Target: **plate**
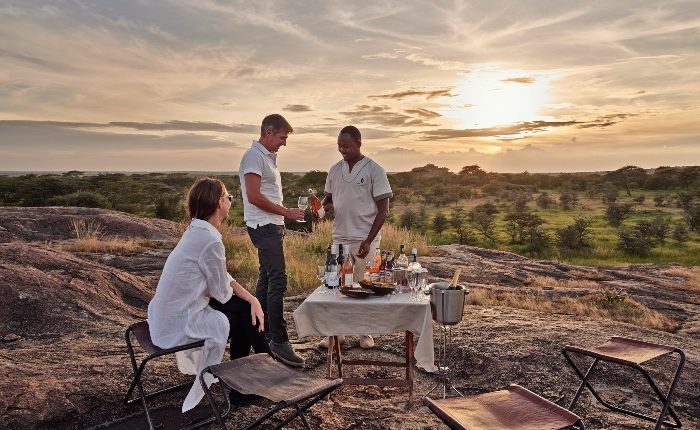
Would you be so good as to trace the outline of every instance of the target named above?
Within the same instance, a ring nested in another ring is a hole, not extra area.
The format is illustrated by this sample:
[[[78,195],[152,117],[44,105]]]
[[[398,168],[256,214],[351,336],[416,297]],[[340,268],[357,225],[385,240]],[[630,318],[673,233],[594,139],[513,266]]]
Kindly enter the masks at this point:
[[[339,290],[341,294],[353,298],[365,298],[371,296],[373,293],[369,291],[363,289],[349,288],[340,288]]]
[[[395,287],[391,284],[368,283],[363,281],[360,284],[362,287],[372,291],[376,295],[380,296],[390,294],[395,291]]]

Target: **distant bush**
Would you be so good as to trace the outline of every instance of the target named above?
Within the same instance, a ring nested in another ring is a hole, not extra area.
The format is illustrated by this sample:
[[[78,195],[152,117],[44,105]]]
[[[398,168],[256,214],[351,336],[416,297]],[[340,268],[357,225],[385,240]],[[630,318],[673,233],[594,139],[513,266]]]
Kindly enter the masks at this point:
[[[417,213],[409,208],[400,216],[400,220],[399,223],[402,228],[410,229],[417,225]]]
[[[571,191],[565,191],[560,194],[559,199],[561,205],[564,210],[570,210],[578,205],[578,196],[575,192]]]
[[[559,247],[568,249],[577,250],[582,249],[589,246],[589,238],[591,234],[591,228],[592,222],[589,218],[580,217],[575,219],[573,224],[557,230],[556,229],[557,243]]]
[[[653,200],[656,207],[663,207],[668,205],[669,196],[668,196],[664,194],[659,194],[655,196],[654,196]]]
[[[632,208],[632,205],[627,203],[617,204],[619,203],[612,203],[607,206],[605,214],[608,221],[610,225],[616,227],[620,225],[628,215]]]
[[[659,216],[651,220],[643,220],[638,222],[634,228],[639,231],[640,235],[648,237],[656,244],[659,244],[664,242],[668,234],[670,227],[670,222],[668,218]]]
[[[536,201],[537,204],[540,208],[547,209],[550,207],[555,205],[555,201],[548,193],[544,192],[542,192],[537,196]]]
[[[80,191],[69,194],[52,197],[47,200],[47,204],[54,206],[70,206],[94,208],[106,208],[110,207],[110,203],[103,195],[89,191]]]
[[[689,232],[687,226],[683,223],[679,223],[675,225],[672,234],[673,239],[678,243],[681,244],[686,243],[689,238]]]
[[[438,211],[435,215],[432,222],[432,229],[440,236],[448,226],[448,219],[442,211]]]
[[[618,232],[618,249],[619,249],[627,254],[642,256],[647,256],[650,252],[654,244],[653,238],[644,235],[641,231],[635,228],[627,228],[629,229],[624,229]]]
[[[633,199],[633,202],[636,204],[641,205],[645,202],[646,198],[644,195],[639,195]]]
[[[155,208],[155,216],[158,218],[170,220],[184,220],[185,212],[182,195],[178,194],[164,194],[157,197],[154,202]]]
[[[492,243],[497,243],[496,230],[496,218],[495,216],[498,212],[497,206],[490,202],[486,203],[482,204],[475,207],[469,212],[468,217],[469,221],[480,234],[488,241]]]

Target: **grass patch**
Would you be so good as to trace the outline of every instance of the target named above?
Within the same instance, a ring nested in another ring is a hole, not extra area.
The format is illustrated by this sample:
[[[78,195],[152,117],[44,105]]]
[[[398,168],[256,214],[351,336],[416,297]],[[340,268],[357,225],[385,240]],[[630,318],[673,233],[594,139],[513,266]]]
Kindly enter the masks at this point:
[[[111,238],[108,239],[104,237],[104,229],[102,225],[95,221],[91,221],[87,222],[83,219],[75,218],[71,220],[71,227],[75,240],[63,246],[64,250],[71,252],[110,253],[116,254],[136,252],[146,247],[151,248],[156,248],[160,246],[158,241]]]
[[[674,318],[652,310],[619,292],[613,291],[601,291],[578,298],[564,297],[554,300],[544,296],[540,290],[529,291],[525,293],[496,293],[486,289],[477,287],[472,289],[466,297],[466,302],[473,305],[492,306],[503,306],[545,313],[562,313],[623,322],[672,333],[680,327],[680,323]]]
[[[685,280],[681,287],[685,289],[694,290],[700,290],[700,268],[696,267],[691,268],[681,267],[674,267],[668,269],[663,272],[665,275],[683,278]]]

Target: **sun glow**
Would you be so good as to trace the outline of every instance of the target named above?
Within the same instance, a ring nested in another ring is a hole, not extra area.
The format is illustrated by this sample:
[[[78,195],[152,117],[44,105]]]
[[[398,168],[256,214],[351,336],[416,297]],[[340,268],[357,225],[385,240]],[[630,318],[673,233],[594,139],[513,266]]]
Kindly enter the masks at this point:
[[[439,112],[445,116],[456,120],[460,128],[484,128],[544,119],[541,110],[549,101],[549,77],[537,75],[522,70],[501,70],[493,68],[482,68],[473,71],[455,86],[453,96],[445,100],[449,107]]]

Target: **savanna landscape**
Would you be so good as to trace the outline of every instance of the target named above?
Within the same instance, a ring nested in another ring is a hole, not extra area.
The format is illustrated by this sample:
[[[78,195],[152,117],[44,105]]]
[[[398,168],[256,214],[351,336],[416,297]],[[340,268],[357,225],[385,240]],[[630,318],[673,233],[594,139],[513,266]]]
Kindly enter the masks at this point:
[[[497,174],[469,165],[457,174],[431,164],[408,172],[389,174],[394,194],[390,222],[383,227],[382,248],[398,249],[401,244],[417,247],[421,264],[430,270],[430,281],[449,280],[457,267],[463,269],[459,283],[470,288],[463,321],[454,327],[454,383],[464,394],[476,394],[518,383],[564,406],[573,394],[576,379],[559,352],[564,344],[596,345],[617,334],[684,348],[689,358],[674,403],[686,428],[700,427],[697,392],[700,313],[698,220],[700,167],[647,169],[628,167],[611,172],[571,174]],[[146,423],[139,408],[120,404],[131,373],[122,338],[125,326],[144,317],[164,260],[185,227],[183,194],[197,175],[185,173],[124,174],[87,174],[75,171],[60,174],[1,176],[0,236],[3,298],[8,305],[2,315],[3,374],[10,376],[3,385],[2,422],[6,428],[80,428],[140,429]],[[311,410],[310,418],[318,428],[440,429],[444,426],[417,401],[406,407],[406,393],[399,388],[346,387]],[[331,239],[331,219],[314,220],[309,216],[306,224],[292,223],[285,242],[289,284],[286,312],[292,328],[291,313],[317,284],[315,267],[322,262]],[[222,228],[229,272],[246,286],[253,286],[257,278],[257,253],[243,229],[239,202]],[[589,428],[640,428],[640,421],[601,409],[588,395],[577,409]],[[628,372],[606,368],[604,393],[631,406],[650,406],[650,397],[627,398]],[[282,175],[291,205],[295,196],[324,188],[325,172]],[[156,403],[155,415],[167,428],[209,413],[203,405],[183,418],[177,413],[176,397]],[[321,376],[325,370],[325,352],[317,347],[318,338],[295,339],[295,346],[307,359],[306,371]],[[395,358],[403,352],[401,335],[381,336],[372,356]],[[158,384],[178,378],[174,364],[167,361],[156,365],[153,377]],[[267,403],[260,400],[233,413],[230,423],[249,420],[248,412],[263,410]],[[434,375],[418,372],[415,392],[424,393],[437,382]],[[236,175],[221,175],[231,194],[241,193]],[[55,381],[48,393],[35,383],[37,374]],[[657,376],[672,364],[667,359],[651,367]],[[368,368],[370,375],[389,376],[385,368]],[[357,346],[345,345],[349,357],[359,354]],[[372,409],[360,406],[370,400]],[[633,387],[645,394],[643,385]]]

